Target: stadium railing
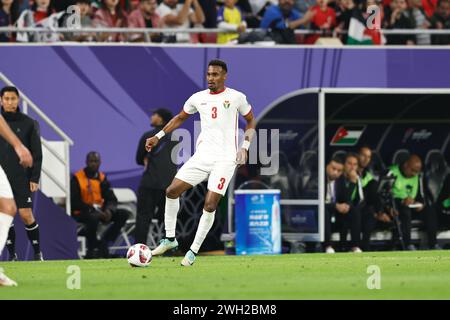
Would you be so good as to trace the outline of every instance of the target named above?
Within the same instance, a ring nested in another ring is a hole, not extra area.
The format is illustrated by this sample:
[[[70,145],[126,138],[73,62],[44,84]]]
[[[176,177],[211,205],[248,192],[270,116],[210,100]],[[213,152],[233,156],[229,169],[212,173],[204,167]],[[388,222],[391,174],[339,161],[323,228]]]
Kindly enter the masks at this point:
[[[145,42],[151,42],[151,34],[159,33],[166,34],[176,34],[180,33],[203,34],[234,33],[231,31],[218,28],[183,28],[178,29],[166,28],[98,28],[91,27],[87,28],[53,28],[31,27],[22,28],[14,27],[0,27],[0,34],[5,33],[45,33],[49,34],[54,33],[59,33],[63,34],[70,33],[84,33],[103,34],[118,33],[130,35],[143,34]],[[384,35],[450,35],[450,29],[378,29]],[[308,30],[298,29],[294,31],[296,35],[324,34],[322,30]],[[268,31],[265,29],[247,29],[246,32],[263,32]],[[339,34],[348,34],[347,30],[338,32],[340,33],[334,32],[332,34],[334,38]]]

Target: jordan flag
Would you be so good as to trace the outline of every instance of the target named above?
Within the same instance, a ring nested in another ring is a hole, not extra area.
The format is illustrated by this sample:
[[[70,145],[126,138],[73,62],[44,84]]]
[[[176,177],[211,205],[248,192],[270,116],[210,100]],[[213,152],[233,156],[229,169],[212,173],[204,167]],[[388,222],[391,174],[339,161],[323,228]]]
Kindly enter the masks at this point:
[[[364,126],[341,126],[337,131],[332,140],[330,144],[332,146],[352,146],[356,145],[360,138],[365,128]]]

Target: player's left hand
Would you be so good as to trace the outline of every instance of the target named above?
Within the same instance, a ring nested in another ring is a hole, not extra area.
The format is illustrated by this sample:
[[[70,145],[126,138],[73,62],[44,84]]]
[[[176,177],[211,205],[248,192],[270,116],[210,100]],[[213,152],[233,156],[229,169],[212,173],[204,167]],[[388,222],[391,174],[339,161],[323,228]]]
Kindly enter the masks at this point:
[[[30,191],[32,192],[36,192],[39,188],[39,184],[34,182],[30,182]]]
[[[21,165],[26,168],[28,167],[32,167],[33,163],[32,155],[31,154],[29,150],[22,144],[18,145],[20,146],[15,147],[15,151],[19,159]]]
[[[246,149],[242,148],[237,152],[236,161],[238,165],[239,166],[244,165],[247,161],[248,155],[248,151]]]
[[[146,142],[145,147],[148,153],[149,152],[150,152],[153,147],[157,145],[159,141],[158,137],[154,136],[152,137],[147,139]]]

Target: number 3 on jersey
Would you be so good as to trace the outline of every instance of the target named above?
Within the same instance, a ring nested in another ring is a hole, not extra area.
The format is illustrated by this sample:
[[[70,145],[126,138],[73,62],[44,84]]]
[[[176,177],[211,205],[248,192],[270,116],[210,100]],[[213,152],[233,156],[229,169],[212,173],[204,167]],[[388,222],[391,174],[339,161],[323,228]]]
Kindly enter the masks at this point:
[[[212,118],[215,119],[217,118],[217,107],[213,107],[212,110]]]
[[[218,189],[221,190],[223,189],[226,179],[225,178],[221,178],[220,181],[219,186],[218,184]]]

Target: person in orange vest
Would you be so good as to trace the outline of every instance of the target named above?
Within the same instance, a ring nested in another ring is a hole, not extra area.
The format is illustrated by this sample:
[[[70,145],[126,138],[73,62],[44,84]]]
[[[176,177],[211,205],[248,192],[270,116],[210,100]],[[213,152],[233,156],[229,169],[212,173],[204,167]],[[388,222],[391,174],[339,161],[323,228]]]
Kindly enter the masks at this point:
[[[72,216],[76,221],[85,225],[85,231],[87,243],[87,251],[86,258],[105,258],[109,257],[108,246],[108,242],[116,239],[128,218],[128,212],[117,208],[117,199],[105,174],[99,170],[101,163],[100,153],[92,151],[88,153],[86,159],[86,167],[75,173],[71,180],[71,200]],[[97,237],[97,232],[100,223],[111,224],[100,240]]]

